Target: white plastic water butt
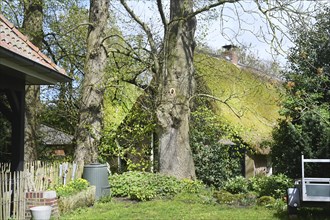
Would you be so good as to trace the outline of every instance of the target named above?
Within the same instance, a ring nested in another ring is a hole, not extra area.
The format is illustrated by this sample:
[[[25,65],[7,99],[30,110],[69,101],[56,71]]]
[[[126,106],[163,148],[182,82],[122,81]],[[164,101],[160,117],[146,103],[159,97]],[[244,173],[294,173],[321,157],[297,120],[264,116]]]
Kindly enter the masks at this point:
[[[50,219],[52,207],[50,206],[38,206],[34,207],[30,208],[30,209],[32,213],[32,219],[35,220],[48,220]]]

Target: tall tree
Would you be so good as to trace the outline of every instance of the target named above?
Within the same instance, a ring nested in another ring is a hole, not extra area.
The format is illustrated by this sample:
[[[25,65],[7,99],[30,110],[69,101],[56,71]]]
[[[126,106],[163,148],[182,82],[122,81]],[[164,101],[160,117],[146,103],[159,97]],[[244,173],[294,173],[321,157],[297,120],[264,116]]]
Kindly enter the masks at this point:
[[[192,15],[193,9],[193,0],[177,1],[172,0],[170,3],[170,21],[167,25],[165,35],[163,61],[162,69],[157,77],[159,87],[157,104],[157,116],[159,121],[160,135],[159,133],[160,172],[172,175],[181,178],[195,178],[195,169],[192,154],[189,143],[189,117],[190,113],[189,100],[194,93],[195,85],[194,75],[193,56],[195,45],[194,35],[196,28],[196,17]]]
[[[25,124],[25,150],[24,161],[33,161],[37,159],[37,155],[38,137],[37,135],[39,123],[40,101],[40,86],[32,85],[26,85],[26,94],[25,98],[26,102],[25,115],[26,119]],[[22,28],[24,32],[29,38],[32,43],[41,49],[43,37],[43,0],[31,0],[29,1],[23,1],[24,5],[24,19]]]
[[[195,85],[193,59],[195,45],[196,15],[200,13],[228,2],[237,2],[235,1],[219,1],[215,3],[194,11],[194,1],[190,0],[179,1],[171,0],[169,21],[167,21],[161,0],[157,0],[157,5],[164,28],[164,35],[160,50],[157,47],[150,28],[131,10],[125,1],[121,0],[122,4],[130,15],[141,27],[146,33],[150,48],[151,57],[153,61],[152,68],[154,75],[154,82],[156,97],[156,112],[158,120],[159,154],[159,171],[180,178],[190,178],[194,179],[196,177],[193,159],[189,141],[189,132],[190,100],[194,93]]]
[[[319,13],[314,22],[311,26],[303,26],[291,31],[294,37],[295,47],[291,47],[288,70],[284,74],[287,80],[286,95],[282,103],[281,113],[285,118],[280,121],[279,127],[274,130],[274,145],[272,149],[272,158],[274,166],[276,172],[283,173],[293,178],[298,178],[301,174],[301,154],[304,154],[305,158],[330,158],[330,66],[330,37],[329,33],[330,17],[330,8],[319,9]],[[307,172],[310,170],[312,175],[329,177],[329,167],[316,168],[309,164],[305,168]]]
[[[194,80],[194,68],[193,63],[195,42],[196,16],[211,9],[222,6],[219,12],[221,17],[223,10],[223,6],[230,4],[234,6],[229,10],[234,11],[239,7],[242,7],[242,0],[197,1],[189,0],[178,1],[174,0],[169,0],[169,21],[163,7],[163,1],[157,0],[157,6],[163,26],[163,33],[162,42],[156,42],[157,37],[147,23],[140,19],[134,11],[130,8],[125,0],[120,0],[121,3],[130,16],[146,34],[146,38],[149,44],[146,50],[149,49],[150,57],[152,61],[150,70],[151,69],[154,75],[153,81],[156,95],[156,111],[158,120],[159,154],[159,158],[160,172],[175,176],[179,178],[195,178],[195,171],[189,141],[189,133],[190,101],[194,94],[195,81]],[[275,32],[279,26],[274,24],[271,19],[288,16],[285,12],[294,13],[291,3],[282,4],[279,0],[272,3],[267,1],[263,2],[255,1],[255,10],[260,12],[260,16],[264,16],[264,21],[269,23],[269,30]],[[271,40],[279,42],[281,40],[274,35]],[[285,14],[285,16],[277,14],[278,9]],[[237,19],[241,21],[240,14],[236,11]],[[242,9],[244,13],[251,11]]]
[[[104,87],[105,79],[105,69],[107,65],[107,53],[102,44],[103,44],[105,32],[108,22],[109,14],[109,6],[110,0],[90,0],[89,19],[89,26],[87,38],[87,53],[85,61],[83,85],[82,86],[82,94],[80,108],[80,116],[77,131],[77,145],[75,151],[75,160],[79,163],[85,162],[86,163],[96,162],[98,154],[97,152],[98,146],[100,142],[103,123],[103,117],[102,113],[103,109],[103,100],[105,85]]]

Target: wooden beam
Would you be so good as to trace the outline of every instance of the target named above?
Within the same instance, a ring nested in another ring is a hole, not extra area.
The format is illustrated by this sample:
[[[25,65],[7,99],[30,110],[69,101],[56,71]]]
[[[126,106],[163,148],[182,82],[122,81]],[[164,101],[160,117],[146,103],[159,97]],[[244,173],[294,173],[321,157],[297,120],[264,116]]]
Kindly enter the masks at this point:
[[[23,90],[19,91],[16,91],[11,93],[13,99],[17,101],[12,103],[16,106],[12,106],[13,111],[15,116],[12,121],[12,142],[11,153],[12,157],[11,168],[12,171],[22,171],[24,167],[24,132],[25,116],[24,112],[25,100],[25,94],[24,85],[22,85]]]

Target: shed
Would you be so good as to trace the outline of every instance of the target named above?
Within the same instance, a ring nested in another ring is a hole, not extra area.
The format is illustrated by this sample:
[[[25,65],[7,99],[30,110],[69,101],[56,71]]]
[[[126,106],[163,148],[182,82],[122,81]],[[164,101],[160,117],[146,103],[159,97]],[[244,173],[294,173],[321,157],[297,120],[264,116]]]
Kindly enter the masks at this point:
[[[25,85],[45,85],[54,84],[58,82],[67,82],[71,80],[66,74],[64,69],[60,68],[37,47],[30,42],[26,36],[22,34],[19,30],[2,15],[0,13],[0,95],[5,98],[0,100],[0,111],[8,120],[11,124],[12,133],[11,136],[11,153],[12,157],[11,166],[11,171],[18,171],[23,170],[24,160],[24,129],[25,95]]]
[[[44,145],[48,152],[52,152],[53,155],[58,156],[65,156],[68,152],[72,154],[74,147],[74,136],[69,134],[65,132],[52,127],[48,126],[44,124],[41,124],[39,130],[41,137],[42,144]]]

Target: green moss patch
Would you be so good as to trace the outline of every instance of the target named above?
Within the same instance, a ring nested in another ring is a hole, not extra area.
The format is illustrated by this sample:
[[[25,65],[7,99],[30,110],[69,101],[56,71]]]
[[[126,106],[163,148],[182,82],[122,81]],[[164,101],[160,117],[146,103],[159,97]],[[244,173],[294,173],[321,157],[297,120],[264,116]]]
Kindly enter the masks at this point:
[[[281,88],[278,82],[267,77],[261,73],[244,68],[240,68],[224,60],[197,53],[195,57],[195,64],[198,76],[198,81],[205,84],[209,94],[222,101],[214,101],[214,105],[217,113],[222,120],[240,131],[240,135],[245,141],[253,146],[260,146],[261,143],[270,140],[272,128],[276,125],[276,122],[279,117],[278,113],[279,109],[278,103],[280,99]]]

